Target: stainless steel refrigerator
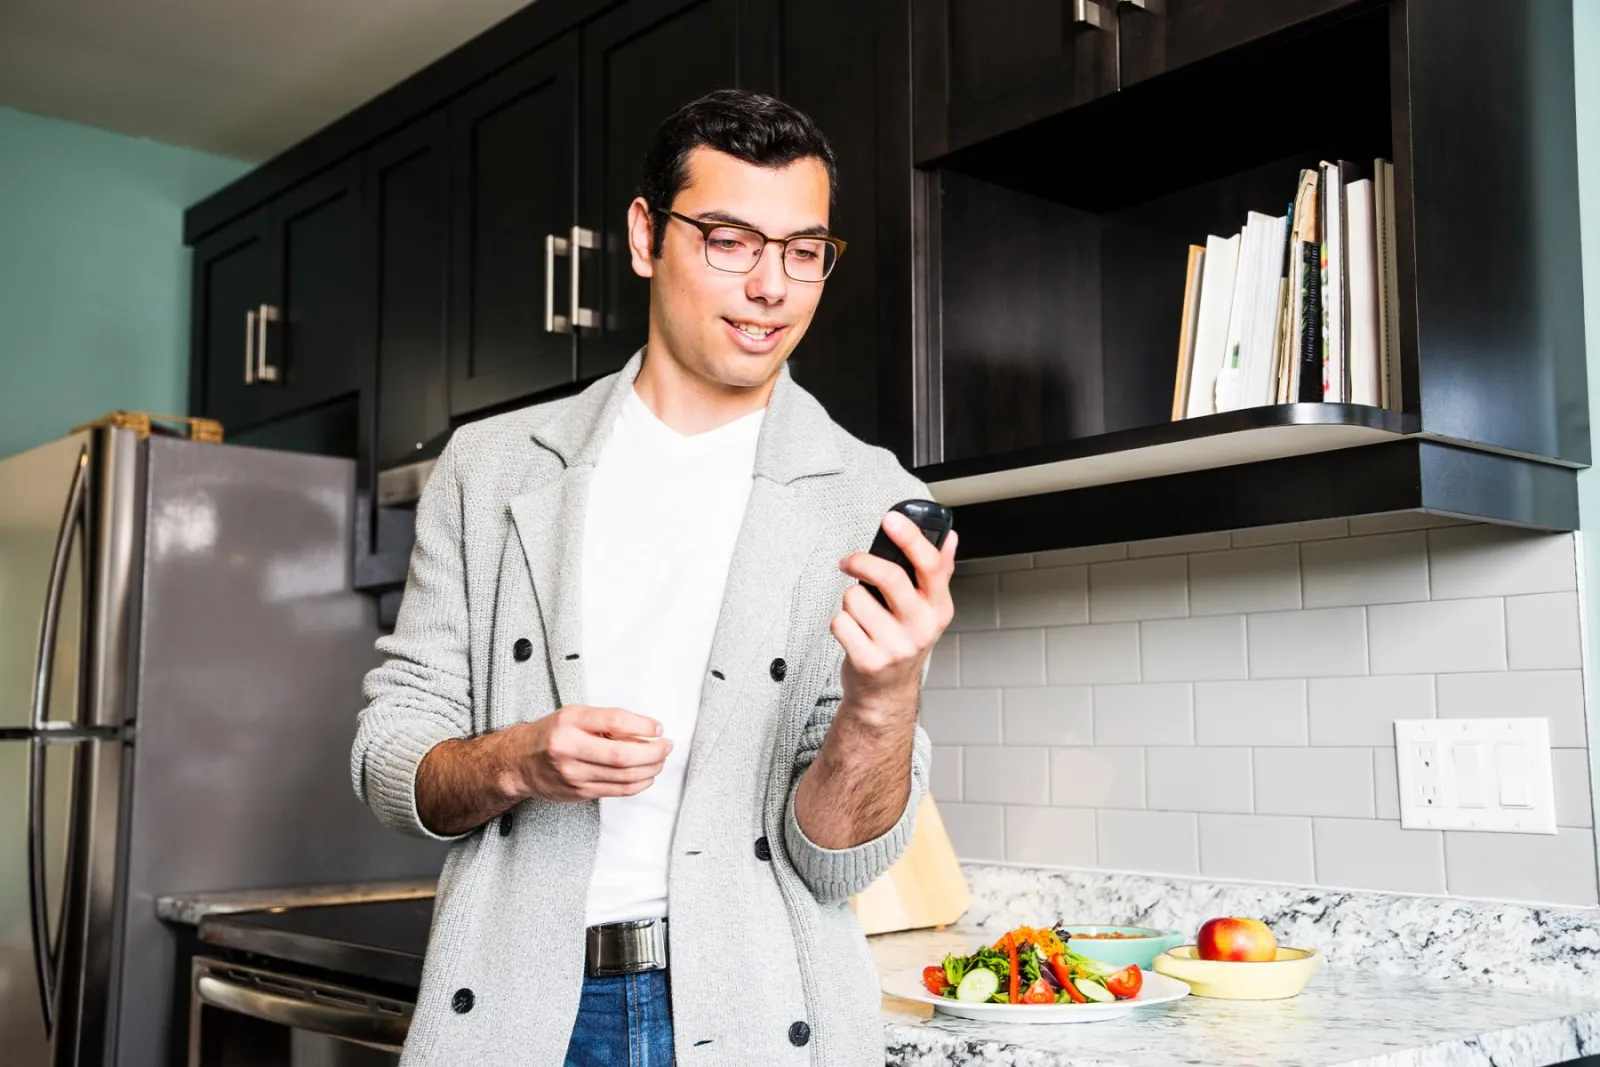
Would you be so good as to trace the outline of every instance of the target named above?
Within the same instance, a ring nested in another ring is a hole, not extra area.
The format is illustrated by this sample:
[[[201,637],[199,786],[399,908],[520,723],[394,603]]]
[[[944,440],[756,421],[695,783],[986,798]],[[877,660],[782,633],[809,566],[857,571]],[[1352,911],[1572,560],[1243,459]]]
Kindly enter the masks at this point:
[[[155,898],[168,893],[430,876],[443,860],[441,847],[385,832],[351,794],[346,770],[364,672],[376,662],[373,602],[350,587],[355,466],[344,460],[95,429],[0,461],[0,1061],[10,1067],[158,1067],[179,1061],[187,974],[179,974],[180,939],[155,916]]]

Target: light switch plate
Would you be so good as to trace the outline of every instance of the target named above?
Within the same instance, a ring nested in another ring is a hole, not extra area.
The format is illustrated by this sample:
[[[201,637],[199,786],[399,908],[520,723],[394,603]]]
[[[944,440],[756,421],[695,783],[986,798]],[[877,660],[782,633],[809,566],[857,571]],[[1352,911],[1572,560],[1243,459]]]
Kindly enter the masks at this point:
[[[1396,720],[1394,725],[1402,828],[1411,829],[1448,829],[1502,832],[1555,834],[1556,830],[1548,719],[1542,718]]]

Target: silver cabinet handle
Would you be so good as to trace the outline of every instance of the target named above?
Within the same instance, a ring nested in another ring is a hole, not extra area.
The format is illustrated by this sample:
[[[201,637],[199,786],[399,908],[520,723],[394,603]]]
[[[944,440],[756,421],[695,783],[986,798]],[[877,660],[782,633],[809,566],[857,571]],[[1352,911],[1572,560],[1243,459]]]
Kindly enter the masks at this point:
[[[567,317],[555,314],[554,305],[554,270],[556,257],[569,255],[568,239],[548,233],[545,238],[544,273],[544,328],[547,333],[570,333],[570,326]],[[576,279],[576,264],[572,272]]]
[[[246,333],[245,356],[244,381],[247,386],[255,384],[255,342],[257,330],[256,318],[258,313],[254,310],[247,310],[246,315]]]
[[[267,361],[268,337],[268,324],[278,322],[280,318],[279,308],[263,303],[259,308],[259,334],[257,346],[257,378],[264,382],[275,382],[279,380],[279,371],[277,367],[269,365]]]
[[[1072,0],[1072,22],[1077,25],[1085,25],[1097,28],[1105,28],[1105,14],[1098,0]]]
[[[575,327],[594,327],[598,325],[598,316],[595,310],[582,307],[580,295],[581,277],[581,249],[597,249],[599,245],[598,235],[595,231],[574,225],[570,232],[571,263],[570,282],[570,322]]]
[[[195,986],[198,998],[206,1004],[269,1022],[378,1046],[390,1050],[400,1050],[410,1025],[410,1018],[394,1016],[294,998],[231,982],[209,975],[200,975]]]

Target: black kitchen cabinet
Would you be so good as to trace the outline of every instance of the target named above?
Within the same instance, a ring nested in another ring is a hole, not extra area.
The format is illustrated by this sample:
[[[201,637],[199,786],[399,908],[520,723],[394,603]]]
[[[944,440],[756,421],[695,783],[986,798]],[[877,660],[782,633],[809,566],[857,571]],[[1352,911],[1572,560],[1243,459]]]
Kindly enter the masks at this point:
[[[573,381],[575,370],[570,271],[576,212],[579,50],[576,32],[532,53],[453,102],[449,110],[452,163],[449,354],[451,415],[468,414]]]
[[[1103,0],[1108,6],[1114,2],[1118,21],[1119,83],[1124,88],[1234,48],[1247,45],[1344,9],[1375,6],[1375,0]]]
[[[222,421],[230,439],[287,415],[302,413],[357,391],[360,371],[353,355],[363,319],[359,299],[359,193],[356,167],[347,165],[302,184],[270,204],[206,239],[196,248],[195,303],[201,321],[190,398],[197,411]]]

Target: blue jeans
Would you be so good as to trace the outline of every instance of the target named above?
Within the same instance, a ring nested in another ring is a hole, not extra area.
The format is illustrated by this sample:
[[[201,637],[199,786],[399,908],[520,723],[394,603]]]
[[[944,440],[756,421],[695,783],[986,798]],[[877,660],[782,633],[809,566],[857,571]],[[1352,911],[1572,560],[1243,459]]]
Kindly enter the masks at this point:
[[[663,969],[627,975],[585,978],[579,1010],[566,1056],[565,1067],[670,1067],[674,1063],[673,1035],[668,974]]]

